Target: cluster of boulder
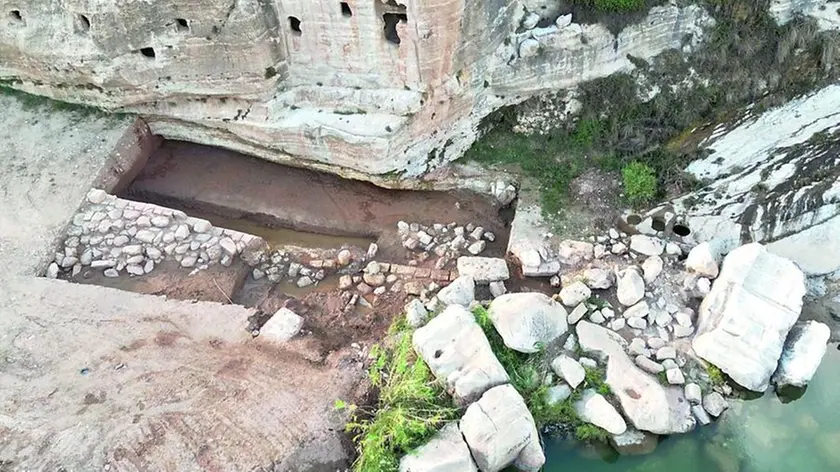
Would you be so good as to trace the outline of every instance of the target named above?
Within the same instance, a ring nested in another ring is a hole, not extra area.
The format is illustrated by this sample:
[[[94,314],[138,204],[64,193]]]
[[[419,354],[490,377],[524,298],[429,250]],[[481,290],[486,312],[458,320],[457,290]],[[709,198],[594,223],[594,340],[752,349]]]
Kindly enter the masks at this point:
[[[238,255],[246,259],[263,250],[264,242],[261,238],[230,230],[214,227],[206,220],[189,217],[182,212],[154,205],[130,201],[115,197],[99,189],[92,189],[68,226],[65,238],[47,271],[47,276],[53,278],[65,273],[75,276],[86,270],[99,270],[107,277],[119,277],[122,272],[132,276],[148,274],[166,258],[173,258],[181,267],[202,269],[214,264],[229,266]]]
[[[797,323],[805,290],[805,276],[793,262],[770,253],[760,244],[749,244],[731,251],[724,260],[706,243],[692,248],[645,235],[624,236],[614,229],[604,238],[609,250],[596,255],[596,244],[564,240],[553,250],[564,262],[551,277],[560,290],[552,297],[537,292],[505,293],[504,282],[509,276],[505,262],[496,258],[466,257],[458,259],[459,277],[435,298],[447,308],[433,318],[420,300],[413,300],[406,308],[410,323],[417,328],[413,336],[415,350],[466,413],[459,423],[446,426],[430,443],[402,459],[402,471],[437,471],[458,463],[458,470],[498,471],[512,465],[521,470],[538,470],[544,462],[534,421],[468,308],[480,303],[487,305],[490,320],[508,348],[524,353],[551,352],[550,372],[545,379],[547,404],[571,401],[579,419],[605,430],[618,450],[625,453],[649,452],[656,444],[656,436],[685,433],[711,422],[727,409],[733,384],[761,393],[772,383],[778,387],[807,385],[825,353],[829,334],[827,326],[814,322]],[[602,372],[608,392],[593,388],[584,379],[589,368]],[[495,284],[491,301],[475,302],[475,285]],[[722,383],[717,368],[729,377]]]
[[[289,246],[287,247],[273,248],[270,252],[266,251],[258,257],[251,272],[254,280],[266,279],[272,283],[288,282],[302,288],[316,284],[330,275],[344,273],[357,272],[365,260],[369,260],[376,256],[379,247],[373,242],[365,253],[363,249],[348,246],[340,249],[331,249],[315,250]]]
[[[493,242],[497,239],[494,233],[487,231],[481,226],[470,223],[462,226],[455,222],[447,224],[436,223],[431,225],[425,225],[400,221],[396,226],[403,246],[408,250],[419,253],[418,261],[422,262],[432,257],[436,257],[435,268],[442,269],[461,255],[467,254],[477,256],[485,250],[488,242]]]

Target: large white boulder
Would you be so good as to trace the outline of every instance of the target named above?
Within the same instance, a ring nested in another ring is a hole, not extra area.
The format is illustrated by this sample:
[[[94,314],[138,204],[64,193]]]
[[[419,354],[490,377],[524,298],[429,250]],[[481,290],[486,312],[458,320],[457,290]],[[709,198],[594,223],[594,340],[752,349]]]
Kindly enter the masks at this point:
[[[485,257],[470,257],[464,256],[458,258],[457,263],[458,274],[461,276],[468,276],[472,277],[476,284],[488,284],[492,282],[505,281],[510,277],[508,266],[505,259]]]
[[[536,472],[543,465],[545,460],[539,441],[539,436],[533,418],[521,396],[511,385],[507,384],[490,389],[476,402],[469,406],[460,421],[460,429],[476,463],[482,472],[496,472],[514,464],[522,470],[532,470]]]
[[[488,312],[490,318],[494,326],[504,341],[506,346],[517,351],[525,353],[535,353],[567,332],[567,313],[563,306],[542,293],[529,292],[506,294],[498,297],[491,302]]]
[[[580,400],[574,403],[574,408],[580,419],[599,427],[614,435],[620,435],[626,432],[627,426],[623,418],[613,406],[601,395],[591,389],[587,389],[583,393]]]
[[[451,305],[421,328],[414,332],[412,341],[415,350],[429,366],[433,374],[446,385],[447,389],[459,404],[468,404],[478,398],[489,389],[508,382],[508,375],[494,354],[486,337],[470,312],[460,305]]]
[[[826,350],[831,331],[827,325],[815,321],[797,322],[788,334],[777,369],[771,380],[778,387],[790,386],[803,387],[809,383],[820,364]]]
[[[803,297],[806,292],[804,274],[793,262],[768,252],[762,245],[755,243],[737,248],[726,256],[721,273],[701,305],[698,316],[697,331],[692,344],[695,351],[699,356],[717,366],[733,380],[747,389],[760,392],[766,390],[771,376],[776,369],[788,333],[800,315]]]
[[[445,305],[459,305],[467,307],[471,304],[475,296],[475,282],[473,278],[469,276],[460,276],[438,292],[438,300]]]
[[[688,432],[694,428],[695,422],[690,410],[690,404],[685,398],[682,388],[663,386],[658,379],[638,367],[627,355],[624,348],[625,342],[619,334],[597,325],[582,320],[576,328],[579,344],[583,352],[607,362],[606,376],[605,380],[619,401],[626,417],[635,428],[657,434],[674,434]]]
[[[630,249],[635,252],[648,256],[660,256],[664,251],[665,247],[665,243],[661,240],[657,238],[640,234],[631,236]]]
[[[428,443],[403,457],[400,462],[399,472],[478,472],[478,468],[472,459],[469,449],[456,423],[449,423],[442,428]]]

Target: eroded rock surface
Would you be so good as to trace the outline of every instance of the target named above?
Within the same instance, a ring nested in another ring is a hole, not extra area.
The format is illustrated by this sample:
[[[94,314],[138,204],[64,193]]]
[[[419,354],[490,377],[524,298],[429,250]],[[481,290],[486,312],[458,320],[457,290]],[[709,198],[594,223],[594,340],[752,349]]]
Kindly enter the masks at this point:
[[[796,323],[787,336],[781,358],[779,360],[778,368],[771,381],[778,387],[786,386],[803,387],[809,383],[818,368],[825,353],[830,335],[830,330],[827,325],[813,321]]]
[[[478,472],[467,445],[464,440],[457,423],[449,423],[442,428],[430,441],[413,452],[403,457],[400,462],[400,472]]]

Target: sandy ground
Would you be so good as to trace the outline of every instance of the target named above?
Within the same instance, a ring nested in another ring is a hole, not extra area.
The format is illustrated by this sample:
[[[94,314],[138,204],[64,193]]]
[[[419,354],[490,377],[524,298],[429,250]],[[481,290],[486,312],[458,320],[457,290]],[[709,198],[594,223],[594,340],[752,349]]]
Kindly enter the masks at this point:
[[[252,311],[238,306],[184,301],[35,277],[46,267],[67,222],[92,184],[106,182],[114,188],[126,167],[119,157],[121,143],[132,138],[131,120],[83,117],[54,110],[23,110],[12,98],[0,95],[3,113],[0,129],[0,297],[0,471],[46,470],[85,471],[93,470],[170,471],[211,470],[335,471],[344,467],[347,453],[341,432],[344,422],[332,409],[335,398],[354,400],[359,379],[363,376],[357,352],[349,345],[312,361],[305,341],[277,347],[252,338],[246,330]]]
[[[54,244],[86,193],[94,183],[103,183],[103,176],[110,174],[115,160],[115,151],[126,138],[131,138],[133,120],[127,118],[107,117],[88,117],[73,113],[59,113],[45,109],[24,109],[13,97],[0,95],[0,108],[3,112],[0,122],[0,258],[3,262],[2,271],[28,275],[39,275],[49,262]]]
[[[330,408],[336,398],[351,398],[361,364],[340,353],[320,365],[303,360],[297,353],[270,346],[250,337],[245,328],[250,311],[238,306],[201,302],[191,303],[54,280],[15,277],[5,280],[0,303],[0,385],[0,463],[9,470],[103,470],[108,463],[111,470],[182,471],[193,470],[246,470],[286,463],[276,470],[337,470],[346,454],[338,435],[344,422]]]

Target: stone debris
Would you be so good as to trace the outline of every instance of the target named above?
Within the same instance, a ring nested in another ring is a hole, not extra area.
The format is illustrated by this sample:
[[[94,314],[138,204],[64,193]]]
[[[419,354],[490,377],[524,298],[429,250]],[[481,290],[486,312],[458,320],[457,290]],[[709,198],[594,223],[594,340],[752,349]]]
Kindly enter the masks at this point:
[[[499,297],[503,295],[507,292],[504,282],[492,282],[489,284],[489,288],[491,295],[495,298]]]
[[[628,269],[619,277],[617,285],[617,297],[619,302],[625,306],[630,306],[634,305],[644,298],[645,292],[645,284],[643,278],[636,269],[632,267]]]
[[[655,450],[659,441],[657,436],[631,427],[628,427],[625,433],[618,435],[612,435],[610,438],[610,443],[619,454],[627,456],[638,455],[644,455],[649,454]]]
[[[566,333],[568,329],[567,322],[567,313],[563,306],[541,293],[533,292],[529,293],[516,293],[502,295],[491,302],[488,311],[489,317],[507,347],[519,352],[528,353],[538,352]]]
[[[445,305],[459,305],[467,307],[473,302],[475,295],[475,283],[471,276],[460,276],[447,286],[440,290],[437,297]]]
[[[408,302],[404,308],[408,324],[414,328],[418,328],[424,325],[428,318],[429,314],[424,305],[423,302],[416,298]]]
[[[568,399],[572,394],[572,389],[568,384],[561,383],[561,384],[550,386],[545,393],[545,401],[550,407],[561,403]]]
[[[581,303],[588,299],[591,295],[591,290],[584,282],[576,282],[563,288],[560,292],[559,296],[563,304],[568,307],[578,306]]]
[[[701,388],[698,384],[694,383],[687,383],[685,387],[684,391],[686,399],[693,404],[700,404],[702,401],[702,393]]]
[[[709,243],[705,242],[691,249],[685,262],[686,269],[707,278],[712,279],[716,278],[719,274],[719,270],[717,258],[717,254]]]
[[[579,362],[572,358],[565,355],[562,355],[555,358],[551,363],[552,369],[557,376],[568,384],[572,389],[576,389],[584,380],[585,376],[585,371]]]
[[[284,343],[290,340],[300,332],[304,322],[303,318],[287,308],[280,308],[260,329],[260,338],[279,343]]]
[[[665,245],[660,239],[645,235],[640,234],[634,235],[630,238],[630,250],[646,256],[660,256],[664,251]]]
[[[568,316],[567,320],[569,325],[573,325],[577,323],[588,313],[588,309],[585,303],[580,303]]]
[[[712,392],[704,397],[702,401],[703,408],[713,417],[719,417],[729,406],[727,402],[722,395],[716,392]]]

